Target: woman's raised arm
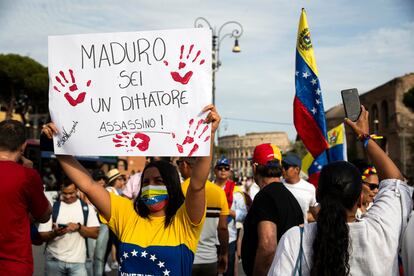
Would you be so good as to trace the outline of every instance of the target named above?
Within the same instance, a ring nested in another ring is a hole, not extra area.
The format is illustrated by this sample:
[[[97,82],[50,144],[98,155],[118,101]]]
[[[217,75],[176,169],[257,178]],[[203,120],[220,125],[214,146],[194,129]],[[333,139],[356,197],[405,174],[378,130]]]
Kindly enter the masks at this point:
[[[89,173],[73,156],[69,155],[57,155],[57,158],[61,166],[66,174],[74,183],[81,191],[85,193],[93,205],[97,208],[99,212],[105,219],[109,221],[111,215],[111,211],[110,196],[107,190],[98,183],[93,180]],[[53,123],[49,123],[43,127],[42,131],[47,137],[52,138],[58,131],[56,127]]]
[[[361,113],[356,123],[346,118],[346,122],[353,130],[364,143],[364,146],[374,166],[376,167],[380,180],[389,179],[397,179],[404,180],[403,176],[398,168],[386,153],[382,150],[380,146],[369,137],[369,119],[368,121],[369,114],[367,110],[361,104]]]
[[[193,223],[198,224],[201,220],[203,216],[205,207],[205,185],[210,171],[212,159],[212,151],[214,143],[215,133],[219,125],[221,119],[214,105],[208,105],[202,110],[205,112],[209,111],[204,123],[211,123],[211,135],[210,156],[198,157],[196,162],[193,167],[189,185],[186,196],[185,200],[186,208],[188,214],[190,218]]]

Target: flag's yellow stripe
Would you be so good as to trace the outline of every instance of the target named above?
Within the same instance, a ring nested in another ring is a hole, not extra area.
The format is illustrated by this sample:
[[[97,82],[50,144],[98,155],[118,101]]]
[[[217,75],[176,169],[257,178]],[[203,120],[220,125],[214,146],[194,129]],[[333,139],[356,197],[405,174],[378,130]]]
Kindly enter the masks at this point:
[[[337,145],[344,144],[345,134],[345,127],[344,123],[341,123],[341,124],[333,128],[327,132],[327,134],[329,145],[330,148],[335,146]],[[309,168],[312,164],[314,160],[313,156],[308,152],[304,157],[302,160],[302,166],[301,170],[306,173],[307,173]],[[337,137],[334,140],[333,137]]]
[[[299,53],[307,64],[312,70],[316,76],[318,76],[318,72],[316,62],[314,55],[313,46],[311,41],[310,32],[308,25],[305,9],[302,9],[298,30],[297,45],[297,49]]]

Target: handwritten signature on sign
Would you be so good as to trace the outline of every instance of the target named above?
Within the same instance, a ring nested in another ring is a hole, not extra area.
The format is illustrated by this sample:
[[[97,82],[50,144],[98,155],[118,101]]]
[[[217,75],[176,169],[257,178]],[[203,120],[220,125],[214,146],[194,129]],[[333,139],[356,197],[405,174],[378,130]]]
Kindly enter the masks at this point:
[[[184,153],[184,151],[188,152],[187,156],[191,157],[196,153],[199,147],[199,143],[206,143],[210,138],[210,132],[207,131],[210,125],[206,125],[202,126],[204,122],[204,119],[199,119],[196,125],[195,123],[195,119],[191,119],[189,122],[189,126],[186,134],[187,134],[182,143],[176,143],[176,146],[179,153]],[[177,137],[173,132],[172,134],[173,140]]]
[[[78,126],[78,121],[73,121],[73,124],[71,129],[68,133],[63,126],[62,128],[62,136],[59,140],[58,138],[57,146],[59,147],[61,147],[65,144],[75,131],[76,129],[77,124]]]
[[[70,105],[74,107],[84,101],[86,94],[84,91],[79,93],[77,84],[75,79],[73,70],[69,68],[70,81],[72,82],[69,82],[66,76],[63,71],[59,71],[59,76],[55,76],[55,80],[60,84],[58,86],[56,85],[53,86],[54,90],[60,93],[61,93],[61,90],[66,90],[64,94],[65,99],[67,100]],[[91,83],[91,79],[86,82],[86,87],[89,87]],[[69,90],[70,91],[67,91],[67,86]]]
[[[187,55],[184,55],[184,51],[185,49],[184,45],[181,45],[180,52],[181,50],[180,57],[180,61],[178,65],[178,71],[172,71],[170,72],[172,79],[176,82],[178,82],[185,85],[189,82],[193,74],[193,71],[189,71],[185,72],[184,70],[188,63],[191,61],[190,65],[195,63],[199,57],[202,51],[198,50],[193,57],[192,52],[194,48],[194,44],[192,44],[189,49]],[[205,62],[204,58],[199,61],[199,65],[201,65],[205,63]],[[164,65],[169,66],[168,60],[164,60]],[[183,75],[180,74],[179,71],[183,73]],[[190,55],[192,58],[190,60]]]
[[[134,134],[126,131],[124,131],[120,134],[116,134],[114,138],[112,140],[114,144],[115,147],[119,148],[123,147],[127,148],[127,152],[130,152],[137,148],[137,149],[141,151],[145,151],[148,150],[150,143],[150,137],[147,135],[143,133],[138,132]]]

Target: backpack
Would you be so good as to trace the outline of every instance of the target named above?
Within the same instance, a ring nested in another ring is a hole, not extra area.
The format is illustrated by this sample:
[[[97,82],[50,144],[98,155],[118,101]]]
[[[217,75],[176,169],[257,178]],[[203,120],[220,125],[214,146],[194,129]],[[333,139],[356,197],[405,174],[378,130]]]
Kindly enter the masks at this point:
[[[58,201],[54,202],[52,210],[52,223],[56,223],[60,208],[61,204],[61,202],[59,199]],[[89,209],[88,204],[83,201],[79,199],[81,204],[84,221],[82,225],[87,226],[87,222],[89,213]],[[84,238],[86,246],[87,259],[88,257],[89,259],[89,254],[87,238]]]

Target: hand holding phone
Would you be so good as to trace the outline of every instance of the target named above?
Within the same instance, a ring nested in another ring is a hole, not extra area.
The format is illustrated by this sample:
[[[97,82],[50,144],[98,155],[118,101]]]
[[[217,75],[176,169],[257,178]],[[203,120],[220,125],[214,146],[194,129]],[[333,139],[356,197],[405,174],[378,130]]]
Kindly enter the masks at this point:
[[[350,89],[342,90],[341,93],[344,108],[345,112],[345,116],[352,121],[357,121],[361,113],[361,106],[359,98],[358,90],[355,88]]]
[[[61,224],[53,223],[52,226],[52,230],[54,234],[55,237],[58,237],[64,235],[68,232],[67,227],[69,225],[65,224]]]

